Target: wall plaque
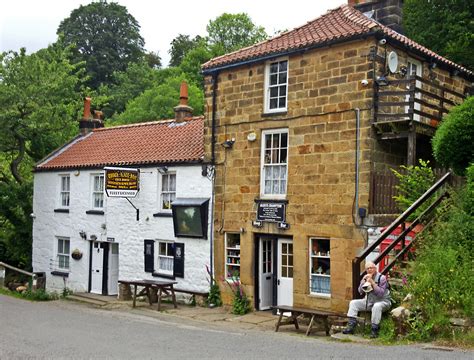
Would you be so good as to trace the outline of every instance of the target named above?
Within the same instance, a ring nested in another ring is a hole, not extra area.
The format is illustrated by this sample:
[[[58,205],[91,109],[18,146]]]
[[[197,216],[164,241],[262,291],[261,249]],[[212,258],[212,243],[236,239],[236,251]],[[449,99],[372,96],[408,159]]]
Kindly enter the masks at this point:
[[[272,202],[268,201],[268,202],[259,201],[257,204],[257,221],[276,222],[280,223],[285,222],[286,214],[286,204],[281,202]]]

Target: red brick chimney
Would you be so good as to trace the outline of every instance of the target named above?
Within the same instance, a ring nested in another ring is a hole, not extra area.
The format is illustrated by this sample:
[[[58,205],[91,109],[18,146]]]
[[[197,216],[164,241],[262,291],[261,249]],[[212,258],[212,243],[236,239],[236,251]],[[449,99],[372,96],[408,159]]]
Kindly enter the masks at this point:
[[[192,117],[192,114],[193,108],[188,105],[188,88],[187,84],[184,80],[181,84],[180,89],[180,101],[178,106],[174,107],[175,114],[175,118],[176,122],[181,122],[188,118]]]
[[[403,0],[348,0],[348,4],[363,13],[369,14],[372,13],[372,18],[385,25],[391,28],[399,33],[403,34],[402,21]]]
[[[92,118],[90,109],[91,103],[91,98],[87,96],[84,100],[84,107],[83,116],[79,123],[80,134],[83,136],[87,134],[92,131],[93,127],[92,122]]]

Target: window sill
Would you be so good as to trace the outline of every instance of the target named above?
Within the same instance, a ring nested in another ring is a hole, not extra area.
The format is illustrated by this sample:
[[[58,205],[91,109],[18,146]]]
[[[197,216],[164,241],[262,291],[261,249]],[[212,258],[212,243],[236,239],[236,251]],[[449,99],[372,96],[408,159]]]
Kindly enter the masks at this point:
[[[170,279],[174,280],[175,278],[175,276],[174,275],[166,274],[155,272],[153,272],[152,275],[154,277],[159,277],[163,278]]]
[[[271,202],[288,204],[289,202],[288,200],[284,198],[280,198],[270,197],[267,195],[263,196],[258,197],[260,198],[256,198],[253,200],[257,203],[264,202]]]
[[[51,274],[52,275],[56,276],[67,277],[69,276],[69,272],[59,271],[52,271]]]
[[[53,212],[58,213],[69,213],[69,209],[62,208],[58,208],[53,210],[55,211]]]
[[[327,300],[331,298],[331,295],[330,294],[314,293],[310,293],[309,297],[323,299]]]
[[[104,211],[102,210],[89,210],[85,212],[87,213],[85,214],[100,215],[104,215]]]
[[[172,213],[172,212],[160,212],[153,214],[153,217],[167,217],[171,218],[173,216]]]
[[[288,112],[287,109],[283,109],[285,110],[277,111],[273,111],[275,112],[269,111],[265,111],[260,115],[263,117],[270,117],[274,116],[287,115]]]

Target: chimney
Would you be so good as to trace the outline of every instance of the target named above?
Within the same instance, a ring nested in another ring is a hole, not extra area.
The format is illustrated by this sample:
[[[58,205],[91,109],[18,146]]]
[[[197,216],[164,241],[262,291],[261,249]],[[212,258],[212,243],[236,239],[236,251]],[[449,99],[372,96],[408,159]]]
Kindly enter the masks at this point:
[[[104,127],[103,116],[103,112],[98,110],[94,110],[94,114],[92,122],[93,122],[93,128],[102,128]]]
[[[376,20],[384,25],[389,27],[401,34],[403,34],[402,21],[402,16],[403,0],[348,0],[348,5],[353,6],[354,8],[367,15],[372,14],[370,17]]]
[[[185,118],[193,117],[192,116],[192,114],[193,108],[188,105],[188,88],[187,84],[184,80],[181,84],[180,89],[180,101],[178,106],[174,107],[175,114],[175,118],[176,122],[181,122],[185,120]]]
[[[80,134],[83,136],[87,134],[92,131],[93,127],[92,118],[90,109],[91,103],[91,98],[87,96],[84,100],[84,107],[83,116],[79,123]]]

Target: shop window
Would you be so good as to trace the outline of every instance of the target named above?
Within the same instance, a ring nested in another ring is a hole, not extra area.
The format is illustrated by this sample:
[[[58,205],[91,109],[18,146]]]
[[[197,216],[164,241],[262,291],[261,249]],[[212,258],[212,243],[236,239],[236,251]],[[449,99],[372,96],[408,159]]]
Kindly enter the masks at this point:
[[[331,292],[330,287],[331,265],[330,260],[330,243],[329,239],[319,238],[310,238],[310,249],[309,253],[310,273],[310,293],[319,295],[330,296]]]
[[[225,238],[225,256],[226,254],[225,264],[226,278],[236,280],[240,279],[240,263],[241,259],[240,252],[240,234],[236,233],[226,233]]]

